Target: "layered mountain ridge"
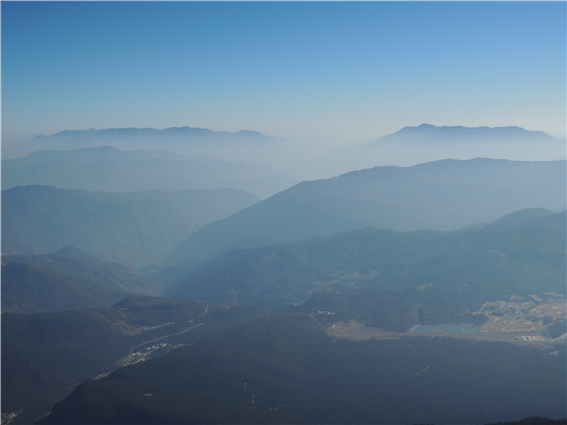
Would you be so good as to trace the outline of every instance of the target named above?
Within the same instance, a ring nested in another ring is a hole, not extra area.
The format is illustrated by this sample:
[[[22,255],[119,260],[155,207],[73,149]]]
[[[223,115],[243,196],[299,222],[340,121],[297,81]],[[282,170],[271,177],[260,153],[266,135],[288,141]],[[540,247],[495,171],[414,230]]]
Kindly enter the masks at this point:
[[[18,185],[37,184],[50,185],[63,189],[78,189],[96,191],[125,192],[156,190],[185,190],[227,188],[243,190],[265,198],[287,188],[296,183],[293,178],[266,165],[254,163],[236,163],[217,160],[209,155],[189,156],[166,151],[121,151],[108,146],[86,148],[64,151],[43,151],[35,152],[26,157],[2,161],[2,189],[6,190]]]
[[[408,126],[379,138],[360,145],[338,148],[323,156],[312,159],[309,163],[312,169],[320,170],[318,174],[308,174],[309,178],[315,178],[335,176],[354,170],[386,165],[408,166],[450,158],[462,160],[477,158],[507,159],[518,161],[551,161],[565,158],[566,138],[558,139],[540,131],[531,131],[518,127],[492,127],[435,126],[428,124],[423,124],[415,127]]]
[[[118,149],[130,150],[149,149],[163,149],[183,153],[202,154],[217,149],[261,149],[287,146],[287,142],[283,139],[253,131],[224,132],[185,126],[187,127],[173,127],[161,130],[150,128],[122,128],[75,130],[66,130],[49,136],[39,135],[26,142],[12,146],[3,153],[4,157],[9,158],[30,154],[35,151],[56,149],[61,150],[96,147],[110,145]]]
[[[426,231],[399,232],[370,228],[297,242],[246,250],[235,250],[208,261],[165,292],[165,296],[190,298],[239,305],[259,305],[282,311],[297,311],[297,305],[306,302],[311,310],[350,311],[344,318],[367,317],[376,327],[403,332],[413,325],[450,322],[467,309],[475,310],[485,302],[500,299],[511,294],[527,298],[533,293],[555,293],[565,295],[565,211],[557,213],[542,209],[529,209],[507,215],[491,224],[448,232]],[[433,283],[433,288],[426,291],[415,288]],[[338,307],[342,302],[350,307]]]
[[[226,247],[255,238],[263,245],[269,240],[288,241],[315,235],[326,235],[370,226],[401,231],[424,229],[450,230],[481,222],[490,222],[511,211],[539,207],[553,210],[565,204],[566,180],[566,161],[530,162],[484,159],[465,160],[444,160],[407,167],[387,166],[352,172],[328,180],[305,181],[224,219],[207,225],[184,241],[166,258],[165,263],[178,263],[186,261],[202,261]]]

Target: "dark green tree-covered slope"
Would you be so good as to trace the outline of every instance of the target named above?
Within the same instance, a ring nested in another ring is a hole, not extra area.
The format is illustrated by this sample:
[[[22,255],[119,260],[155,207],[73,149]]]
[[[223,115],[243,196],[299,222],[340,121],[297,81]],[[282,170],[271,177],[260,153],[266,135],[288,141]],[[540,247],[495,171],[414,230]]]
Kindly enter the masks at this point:
[[[209,224],[193,234],[179,245],[164,261],[171,263],[205,260],[225,247],[250,238],[261,237],[284,241],[301,239],[311,235],[326,235],[370,226],[401,231],[424,229],[450,230],[481,222],[491,222],[509,212],[527,208],[544,208],[554,210],[566,204],[565,161],[530,162],[484,159],[479,158],[471,160],[443,160],[406,167],[383,166],[349,173],[328,180],[305,181],[224,219]]]
[[[252,194],[232,189],[222,189],[162,192],[158,191],[127,193],[90,192],[79,190],[63,190],[48,186],[19,186],[2,192],[2,254],[39,254],[53,252],[67,246],[76,246],[103,260],[120,262],[136,267],[161,261],[186,237],[208,223],[225,217],[257,202],[258,198]]]
[[[261,305],[276,309],[291,309],[293,303],[302,303],[313,297],[306,305],[312,309],[341,311],[333,299],[348,300],[351,295],[342,295],[342,291],[353,290],[350,294],[360,301],[344,308],[352,316],[378,311],[381,318],[370,320],[377,326],[402,331],[417,323],[446,323],[468,309],[474,309],[486,301],[493,301],[514,294],[526,297],[547,292],[565,293],[565,249],[566,245],[565,212],[555,213],[540,208],[510,214],[488,225],[449,232],[431,231],[399,232],[369,228],[291,244],[284,244],[250,250],[235,250],[207,262],[175,286],[165,292],[168,296],[200,299],[244,305]],[[417,288],[434,283],[426,290]]]
[[[39,255],[2,255],[2,283],[1,287],[2,303],[2,312],[25,313],[53,312],[98,307],[110,307],[122,299],[134,294],[157,295],[162,292],[162,285],[132,268],[121,264],[102,261],[75,247],[64,247],[56,253]]]
[[[350,232],[334,235],[312,242],[308,241],[270,246],[251,250],[232,250],[218,258],[211,259],[175,286],[166,291],[163,295],[175,297],[188,297],[244,305],[256,304],[274,307],[279,305],[304,302],[316,290],[342,290],[355,286],[367,284],[367,280],[380,274],[391,275],[421,258],[424,252],[436,240],[442,237],[443,233],[430,231],[405,233],[369,228]]]
[[[451,338],[408,337],[357,342],[329,337],[312,318],[302,313],[265,318],[211,334],[192,346],[151,361],[120,369],[102,380],[84,382],[65,400],[54,407],[51,415],[40,423],[67,424],[100,423],[108,424],[247,423],[305,424],[310,423],[342,424],[479,423],[538,415],[553,418],[564,417],[566,405],[565,350],[551,355],[558,348],[537,349],[510,343],[480,342]]]
[[[114,370],[122,365],[161,355],[183,344],[191,344],[212,331],[267,315],[267,311],[259,308],[227,308],[189,300],[167,300],[150,297],[138,296],[125,299],[111,308],[26,315],[2,313],[2,412],[17,411],[28,405],[22,414],[18,416],[20,423],[29,423],[39,416],[48,412],[55,401],[59,400],[80,382]]]
[[[533,294],[555,293],[565,296],[566,267],[565,258],[566,237],[565,228],[566,218],[565,211],[556,214],[543,210],[525,210],[504,217],[494,223],[477,230],[456,231],[454,235],[448,234],[429,255],[411,265],[406,271],[392,276],[379,278],[362,288],[336,293],[327,292],[315,294],[306,303],[304,307],[307,313],[326,309],[337,314],[324,320],[358,320],[368,325],[392,331],[405,331],[417,324],[429,325],[458,322],[467,311],[475,311],[486,302],[500,300],[511,300],[514,295],[528,301]],[[554,324],[550,330],[556,337],[565,333],[565,321]]]

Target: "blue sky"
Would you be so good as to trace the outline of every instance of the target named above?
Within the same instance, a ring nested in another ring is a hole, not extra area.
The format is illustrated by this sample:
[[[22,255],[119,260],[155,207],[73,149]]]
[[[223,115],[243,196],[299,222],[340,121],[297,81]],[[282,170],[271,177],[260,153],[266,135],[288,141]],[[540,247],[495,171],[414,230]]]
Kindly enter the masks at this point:
[[[360,2],[21,2],[2,2],[2,132],[4,140],[38,134],[52,134],[65,129],[192,126],[224,131],[252,130],[283,137],[315,137],[367,141],[408,126],[425,122],[436,125],[497,126],[515,125],[560,136],[565,130],[566,96],[566,2]]]

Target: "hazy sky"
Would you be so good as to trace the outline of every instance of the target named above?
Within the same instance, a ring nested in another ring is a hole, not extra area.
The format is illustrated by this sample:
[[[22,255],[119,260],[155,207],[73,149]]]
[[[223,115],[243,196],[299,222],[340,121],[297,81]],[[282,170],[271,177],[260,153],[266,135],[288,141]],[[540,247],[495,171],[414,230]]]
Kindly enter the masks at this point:
[[[371,140],[407,125],[421,124],[479,126],[519,126],[532,130],[542,130],[557,136],[565,132],[566,98],[566,2],[541,3],[445,2],[318,2],[312,3],[270,2],[230,3],[213,2],[2,2],[2,131],[6,141],[14,135],[52,134],[66,129],[192,126],[226,131],[253,130],[276,136]]]

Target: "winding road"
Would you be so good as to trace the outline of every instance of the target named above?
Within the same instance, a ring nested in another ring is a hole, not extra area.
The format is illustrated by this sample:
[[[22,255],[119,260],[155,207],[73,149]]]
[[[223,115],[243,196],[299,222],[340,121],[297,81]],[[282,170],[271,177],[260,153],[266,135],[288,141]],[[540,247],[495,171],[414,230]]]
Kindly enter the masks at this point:
[[[204,324],[205,323],[199,323],[177,333],[166,335],[145,342],[137,345],[131,348],[129,353],[123,360],[122,358],[121,366],[110,371],[99,375],[94,378],[94,380],[101,379],[109,375],[109,374],[122,367],[137,363],[144,360],[144,356],[135,362],[132,362],[132,356],[135,348],[149,344],[166,338],[183,334]],[[38,401],[54,396],[63,391],[79,386],[83,381],[61,389],[49,395],[41,397],[30,402],[24,406],[19,411],[3,414],[2,415],[2,424],[9,424],[30,405]],[[200,315],[188,321],[187,323],[193,323],[195,320],[205,316],[208,312],[209,304],[206,304],[204,312]],[[5,420],[5,416],[7,419],[9,414],[9,420]]]

